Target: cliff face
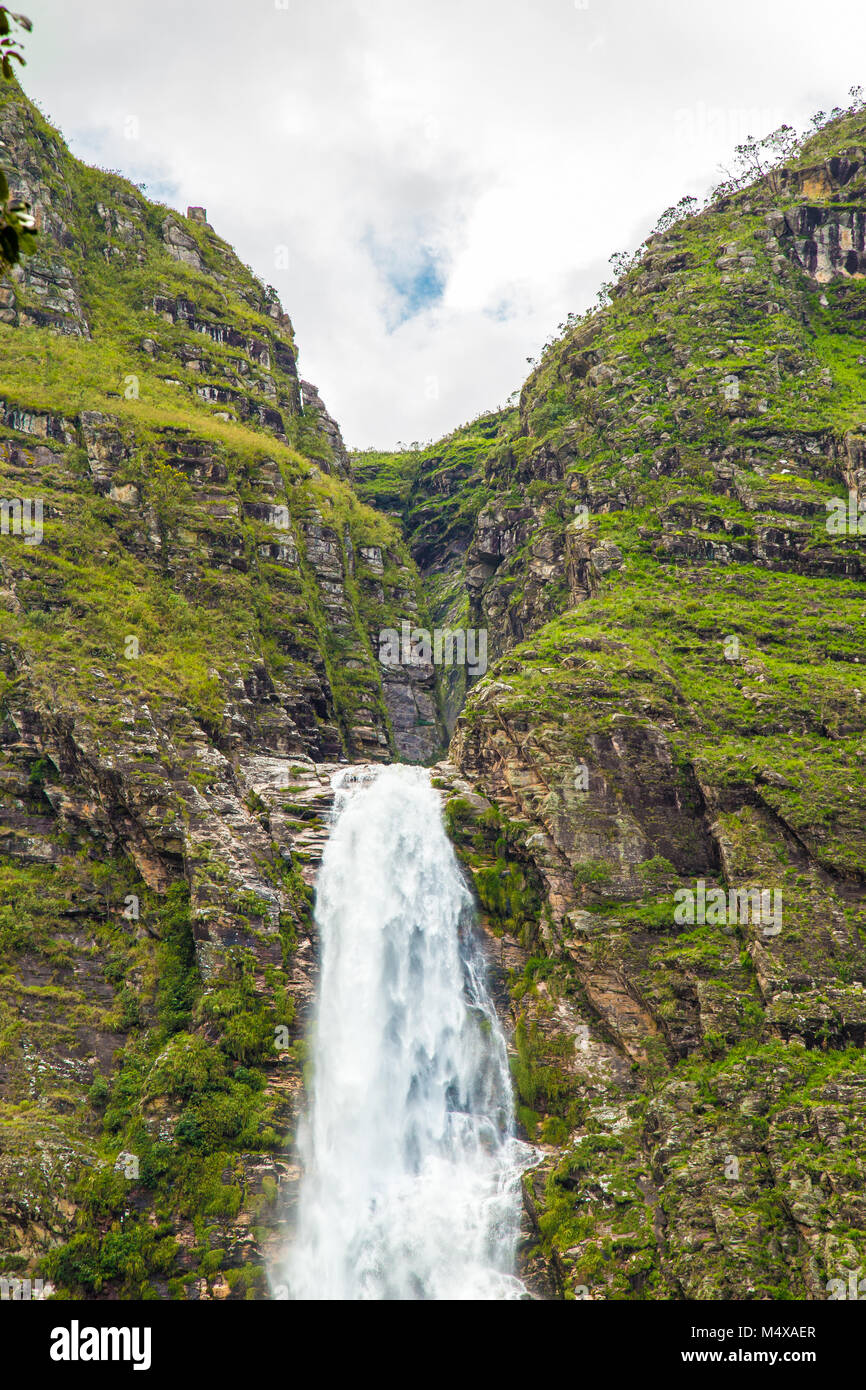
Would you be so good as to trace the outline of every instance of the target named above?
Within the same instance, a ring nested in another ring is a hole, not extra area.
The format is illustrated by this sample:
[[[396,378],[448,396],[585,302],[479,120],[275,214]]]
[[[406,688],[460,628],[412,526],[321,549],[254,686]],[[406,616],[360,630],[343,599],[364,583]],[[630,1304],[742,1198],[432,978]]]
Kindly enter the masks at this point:
[[[828,1281],[865,1262],[864,1135],[866,1008],[864,585],[866,422],[866,118],[856,111],[825,129],[786,167],[658,234],[613,291],[610,302],[547,349],[523,389],[517,410],[477,421],[425,452],[386,460],[390,508],[400,513],[438,614],[487,626],[498,663],[469,692],[450,748],[451,818],[510,978],[522,1120],[550,1157],[527,1185],[539,1242],[565,1292],[581,1297],[826,1298]],[[377,498],[375,457],[355,461],[362,495]],[[743,906],[745,890],[767,893],[764,913]]]
[[[156,1285],[189,1295],[263,1289],[262,1246],[295,1113],[312,955],[303,850],[293,850],[307,814],[294,801],[320,762],[433,757],[441,741],[431,669],[384,669],[377,660],[380,628],[420,618],[418,578],[396,526],[359,503],[347,482],[343,441],[313,388],[299,389],[292,325],[276,299],[212,231],[201,208],[184,218],[152,204],[120,177],[81,167],[20,93],[2,84],[0,135],[40,226],[40,250],[4,289],[0,341],[0,460],[5,519],[0,544],[0,794],[3,957],[0,978],[0,1261],[33,1274],[38,1257],[55,1249],[48,1275],[65,1288],[129,1293]]]
[[[0,89],[0,135],[40,223],[40,250],[0,293],[0,464],[7,507],[0,558],[0,1271],[43,1275],[64,1292],[94,1296],[265,1297],[265,1264],[284,1236],[298,1174],[291,1156],[306,1057],[303,1032],[316,969],[309,903],[336,761],[435,760],[453,730],[448,760],[436,768],[454,841],[473,875],[497,970],[498,1004],[512,1019],[520,1123],[546,1155],[527,1182],[524,1273],[538,1293],[597,1298],[816,1297],[866,1258],[863,1173],[866,1090],[864,562],[857,501],[866,488],[866,122],[858,112],[825,128],[791,164],[655,237],[603,307],[546,349],[513,410],[484,417],[419,453],[349,456],[316,388],[298,380],[293,327],[277,301],[192,208],[186,218],[151,203],[120,177],[81,167],[23,97]],[[402,623],[487,629],[492,669],[474,681],[463,667],[380,665],[377,634]]]

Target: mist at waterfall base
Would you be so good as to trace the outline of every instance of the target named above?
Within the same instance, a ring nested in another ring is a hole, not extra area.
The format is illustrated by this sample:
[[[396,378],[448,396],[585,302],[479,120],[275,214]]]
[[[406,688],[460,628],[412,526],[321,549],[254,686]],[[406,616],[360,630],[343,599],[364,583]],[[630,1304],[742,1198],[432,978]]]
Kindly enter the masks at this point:
[[[281,1275],[293,1299],[513,1299],[527,1295],[513,1272],[520,1217],[520,1173],[533,1162],[533,1151],[514,1137],[512,1095],[505,1041],[485,984],[485,966],[473,926],[472,902],[444,829],[439,798],[422,769],[395,766],[369,770],[347,769],[335,777],[336,806],[317,884],[316,919],[321,938],[321,970],[313,1047],[313,1082],[310,1112],[298,1139],[304,1169],[296,1228]]]

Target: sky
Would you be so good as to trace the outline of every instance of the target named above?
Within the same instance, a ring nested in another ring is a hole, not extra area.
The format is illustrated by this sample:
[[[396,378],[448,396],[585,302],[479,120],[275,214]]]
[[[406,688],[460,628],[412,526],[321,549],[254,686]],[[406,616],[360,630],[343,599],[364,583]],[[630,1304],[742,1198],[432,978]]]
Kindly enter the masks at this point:
[[[580,312],[593,302],[612,253],[636,249],[664,209],[687,193],[702,199],[742,138],[765,134],[783,121],[802,129],[816,110],[846,105],[866,46],[866,9],[861,0],[829,0],[817,11],[809,0],[488,0],[27,0],[20,1],[33,23],[22,83],[80,158],[146,184],[148,195],[173,207],[206,206],[210,223],[267,284],[275,286],[296,330],[301,375],[316,384],[351,448],[432,440],[507,400],[568,311]]]

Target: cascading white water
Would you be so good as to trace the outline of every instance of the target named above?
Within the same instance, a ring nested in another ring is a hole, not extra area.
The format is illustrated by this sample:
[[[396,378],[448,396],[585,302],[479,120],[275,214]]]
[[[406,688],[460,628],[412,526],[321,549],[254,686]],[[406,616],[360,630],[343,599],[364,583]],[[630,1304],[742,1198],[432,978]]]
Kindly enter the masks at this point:
[[[296,1235],[286,1259],[284,1277],[292,1299],[494,1299],[526,1296],[513,1271],[520,1207],[519,1180],[532,1152],[514,1137],[510,1078],[504,1037],[486,989],[484,962],[472,930],[472,903],[444,830],[439,799],[422,769],[398,766],[338,773],[332,827],[317,883],[316,919],[321,935],[321,972],[314,1043],[312,1109],[299,1143],[304,1166]]]

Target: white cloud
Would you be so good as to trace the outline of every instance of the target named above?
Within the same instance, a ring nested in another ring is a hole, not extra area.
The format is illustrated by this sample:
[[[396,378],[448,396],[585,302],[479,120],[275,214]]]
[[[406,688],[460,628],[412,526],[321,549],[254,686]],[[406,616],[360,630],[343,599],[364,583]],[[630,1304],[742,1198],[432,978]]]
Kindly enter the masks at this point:
[[[837,0],[820,18],[821,31],[841,41],[817,43],[815,9],[804,0],[730,0],[722,7],[670,0],[486,0],[289,0],[285,9],[272,0],[148,0],[32,0],[25,87],[57,122],[81,157],[147,181],[153,194],[179,207],[204,203],[214,226],[280,295],[298,330],[302,373],[317,383],[352,445],[435,437],[507,397],[523,380],[527,362],[567,313],[591,303],[611,252],[636,246],[663,208],[687,192],[702,195],[743,134],[762,134],[780,118],[802,125],[817,107],[844,103],[866,35],[866,14],[858,0]],[[443,279],[441,296],[401,322],[422,280],[432,255]],[[275,247],[288,247],[288,269],[277,269]]]

